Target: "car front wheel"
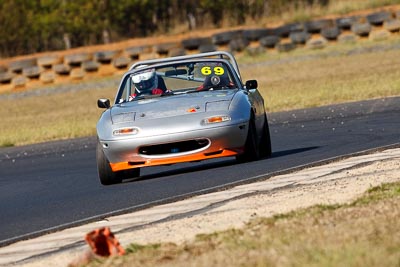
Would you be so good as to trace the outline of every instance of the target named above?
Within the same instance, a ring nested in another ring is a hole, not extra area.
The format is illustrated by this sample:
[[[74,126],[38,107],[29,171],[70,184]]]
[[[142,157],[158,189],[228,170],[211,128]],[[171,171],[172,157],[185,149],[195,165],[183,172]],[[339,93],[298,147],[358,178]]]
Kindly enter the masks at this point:
[[[268,122],[266,114],[265,113],[265,118],[263,127],[263,131],[262,136],[260,142],[260,156],[263,157],[267,157],[265,158],[271,157],[272,154],[271,141],[270,135]]]
[[[117,172],[113,172],[112,170],[109,162],[105,156],[103,150],[102,150],[100,142],[98,142],[96,152],[97,165],[98,169],[98,173],[101,184],[106,185],[117,184],[122,182],[122,176]]]
[[[237,156],[236,159],[240,162],[247,162],[257,160],[260,158],[260,150],[258,149],[256,132],[255,125],[253,120],[250,120],[248,128],[248,132],[244,150],[243,154]]]

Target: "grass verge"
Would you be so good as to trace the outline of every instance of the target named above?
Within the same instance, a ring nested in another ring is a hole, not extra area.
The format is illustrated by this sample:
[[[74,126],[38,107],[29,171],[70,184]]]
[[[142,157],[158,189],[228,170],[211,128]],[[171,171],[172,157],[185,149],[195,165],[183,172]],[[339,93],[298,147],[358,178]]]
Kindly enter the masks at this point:
[[[127,249],[128,255],[121,257],[94,261],[88,266],[229,266],[400,266],[400,235],[398,231],[400,224],[400,183],[391,183],[370,189],[364,196],[349,204],[339,205],[318,205],[313,207],[275,216],[271,218],[257,218],[251,221],[243,229],[232,229],[205,235],[198,235],[195,241],[179,245],[171,243],[153,244],[142,246],[134,243]]]

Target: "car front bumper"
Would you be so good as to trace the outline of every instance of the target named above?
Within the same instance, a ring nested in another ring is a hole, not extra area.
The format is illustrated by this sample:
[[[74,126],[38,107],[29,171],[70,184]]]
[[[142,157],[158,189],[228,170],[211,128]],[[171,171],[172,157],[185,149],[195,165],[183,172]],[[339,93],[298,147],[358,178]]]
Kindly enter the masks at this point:
[[[135,168],[178,163],[204,160],[214,158],[233,156],[243,153],[247,134],[248,123],[241,123],[237,124],[221,126],[191,131],[179,132],[162,135],[143,137],[138,138],[132,137],[120,140],[110,141],[100,140],[101,145],[113,171],[117,171]],[[174,147],[174,144],[185,142],[199,141],[202,145],[193,149],[188,148],[183,152],[180,146],[179,149]],[[163,149],[162,153],[144,154],[144,147],[156,147],[158,146],[167,147],[168,150]]]

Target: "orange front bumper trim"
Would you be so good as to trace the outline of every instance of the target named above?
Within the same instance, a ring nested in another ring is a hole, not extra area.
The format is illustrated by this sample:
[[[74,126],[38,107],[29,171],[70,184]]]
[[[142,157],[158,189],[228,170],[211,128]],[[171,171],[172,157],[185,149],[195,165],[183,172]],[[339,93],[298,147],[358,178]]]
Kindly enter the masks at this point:
[[[169,158],[155,159],[148,159],[143,163],[139,163],[139,164],[127,162],[110,163],[111,168],[113,172],[120,171],[134,168],[145,167],[163,165],[179,163],[187,162],[204,160],[208,159],[235,156],[243,152],[242,148],[233,150],[224,150],[220,153],[199,154],[193,155],[188,155]]]

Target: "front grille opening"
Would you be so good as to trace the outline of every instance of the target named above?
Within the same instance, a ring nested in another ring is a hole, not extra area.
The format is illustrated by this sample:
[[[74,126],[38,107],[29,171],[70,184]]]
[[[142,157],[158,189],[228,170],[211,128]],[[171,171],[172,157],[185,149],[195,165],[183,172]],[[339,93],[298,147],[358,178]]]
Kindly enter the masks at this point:
[[[188,152],[200,149],[205,147],[208,146],[210,141],[207,139],[197,139],[195,140],[191,140],[179,142],[163,144],[148,146],[141,147],[139,150],[139,153],[145,155],[161,155],[174,154]]]

